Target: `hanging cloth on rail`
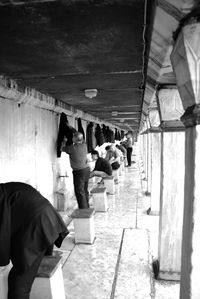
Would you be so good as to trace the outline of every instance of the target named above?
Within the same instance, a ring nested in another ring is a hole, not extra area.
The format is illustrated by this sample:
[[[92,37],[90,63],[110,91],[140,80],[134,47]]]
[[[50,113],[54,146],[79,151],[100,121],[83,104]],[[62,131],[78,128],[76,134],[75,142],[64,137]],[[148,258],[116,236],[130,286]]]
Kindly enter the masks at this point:
[[[109,127],[109,126],[106,127],[107,135],[107,142],[111,142],[111,138],[112,140],[111,136],[111,132],[112,132]]]
[[[110,130],[111,132],[111,143],[115,143],[115,135],[114,131]]]
[[[76,129],[70,126],[67,119],[67,115],[65,113],[61,113],[60,120],[58,135],[57,140],[57,156],[58,158],[61,157],[61,152],[60,148],[64,138],[65,137],[67,138],[66,145],[69,145],[73,143],[72,139],[73,137],[73,133],[76,132]]]
[[[81,132],[83,135],[84,141],[85,139],[85,133],[82,126],[81,118],[78,118],[78,132]]]
[[[108,142],[108,136],[107,132],[107,128],[103,123],[102,130],[104,137],[105,142]]]
[[[116,141],[120,140],[119,132],[117,128],[115,128],[115,140],[118,140]]]
[[[95,150],[96,144],[96,140],[94,132],[94,126],[93,122],[90,122],[87,127],[86,132],[86,140],[88,151],[89,154],[94,148]]]
[[[117,130],[117,137],[118,139],[116,140],[120,141],[121,139],[121,135],[119,130]]]
[[[103,144],[104,144],[105,141],[103,133],[101,128],[99,124],[98,123],[95,130],[95,134],[97,145],[100,146]]]

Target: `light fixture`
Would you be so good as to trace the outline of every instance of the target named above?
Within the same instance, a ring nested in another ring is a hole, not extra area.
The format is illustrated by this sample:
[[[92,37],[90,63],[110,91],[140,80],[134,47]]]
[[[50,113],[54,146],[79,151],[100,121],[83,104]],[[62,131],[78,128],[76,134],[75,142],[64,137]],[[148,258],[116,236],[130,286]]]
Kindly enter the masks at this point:
[[[151,109],[151,106],[148,112],[148,119],[147,123],[149,127],[150,124],[150,128],[156,128],[160,126],[160,117],[159,112],[157,107],[152,107]]]
[[[181,21],[179,26],[177,30],[174,35],[175,43],[170,57],[173,69],[176,77],[176,81],[177,85],[181,98],[184,110],[194,105],[200,105],[200,86],[199,82],[200,70],[200,46],[199,48],[200,40],[200,7],[197,7]]]
[[[117,116],[118,115],[118,111],[112,111],[111,116]]]
[[[91,99],[97,96],[97,89],[86,89],[84,90],[85,94],[85,98],[86,97]]]
[[[174,87],[175,88],[162,88],[158,90],[157,91],[156,95],[159,102],[159,106],[161,114],[161,121],[167,123],[165,122],[172,121],[180,121],[180,117],[183,115],[184,111],[181,100],[180,95],[178,89]]]

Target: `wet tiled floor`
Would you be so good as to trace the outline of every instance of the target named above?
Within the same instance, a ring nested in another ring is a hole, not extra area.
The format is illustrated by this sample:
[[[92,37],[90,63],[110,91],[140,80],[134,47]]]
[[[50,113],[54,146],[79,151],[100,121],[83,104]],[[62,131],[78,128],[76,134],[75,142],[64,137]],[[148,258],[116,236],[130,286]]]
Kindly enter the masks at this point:
[[[66,295],[66,299],[154,299],[179,299],[179,284],[177,283],[155,280],[152,271],[152,259],[157,257],[158,237],[158,216],[148,216],[145,209],[146,205],[144,196],[141,189],[141,181],[137,162],[130,167],[126,168],[116,187],[116,191],[114,195],[108,195],[108,204],[109,208],[107,212],[96,212],[94,217],[96,237],[94,244],[90,245],[79,244],[75,245],[74,240],[74,232],[73,223],[71,222],[68,228],[71,232],[64,241],[61,249],[64,254],[64,259],[63,272]]]

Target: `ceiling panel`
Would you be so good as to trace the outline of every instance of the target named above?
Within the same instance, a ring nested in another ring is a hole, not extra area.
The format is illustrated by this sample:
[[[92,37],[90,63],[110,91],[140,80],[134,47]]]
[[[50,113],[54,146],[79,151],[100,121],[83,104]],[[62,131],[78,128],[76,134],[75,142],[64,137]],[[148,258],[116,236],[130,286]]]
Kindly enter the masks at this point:
[[[145,0],[105,0],[41,1],[19,1],[15,0],[9,1],[0,1],[0,32],[1,36],[0,59],[1,73],[15,79],[20,83],[51,95],[77,108],[85,111],[103,119],[107,118],[105,111],[125,111],[129,110],[138,112],[138,119],[140,119],[142,100],[141,86],[144,78],[143,70],[144,58],[144,20]],[[91,100],[85,97],[84,90],[90,88],[98,89],[97,97]]]

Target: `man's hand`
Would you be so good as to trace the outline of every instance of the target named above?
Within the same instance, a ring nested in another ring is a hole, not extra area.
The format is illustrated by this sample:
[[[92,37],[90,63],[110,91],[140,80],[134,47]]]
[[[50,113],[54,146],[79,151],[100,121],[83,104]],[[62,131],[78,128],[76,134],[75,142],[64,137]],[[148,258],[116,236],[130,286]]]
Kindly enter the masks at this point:
[[[94,172],[92,172],[94,171],[90,172],[90,176],[88,177],[92,178],[94,176]]]
[[[60,150],[63,151],[63,149],[66,145],[67,138],[65,136],[63,140],[64,141],[62,141]]]

